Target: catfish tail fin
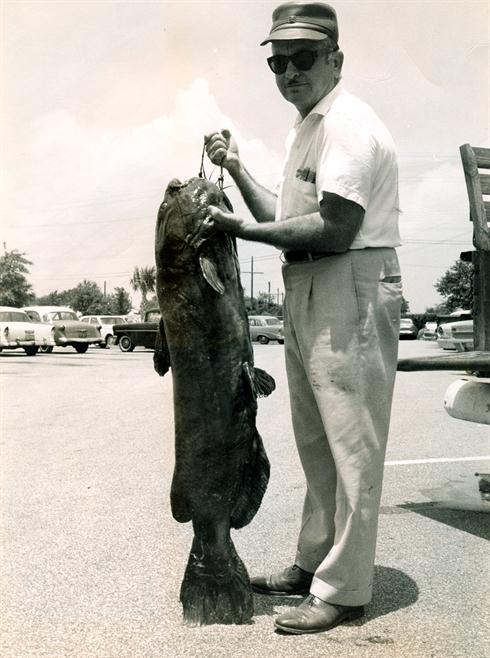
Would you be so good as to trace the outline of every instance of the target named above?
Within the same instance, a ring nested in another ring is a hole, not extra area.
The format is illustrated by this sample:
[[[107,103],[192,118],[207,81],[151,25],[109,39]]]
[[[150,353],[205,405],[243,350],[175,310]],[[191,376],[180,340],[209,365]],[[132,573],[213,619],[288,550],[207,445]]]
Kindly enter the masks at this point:
[[[199,528],[194,524],[195,535],[179,595],[183,606],[184,624],[191,626],[197,626],[211,624],[238,624],[249,623],[253,615],[253,600],[248,573],[234,546],[229,533],[229,527],[220,530],[211,524]]]

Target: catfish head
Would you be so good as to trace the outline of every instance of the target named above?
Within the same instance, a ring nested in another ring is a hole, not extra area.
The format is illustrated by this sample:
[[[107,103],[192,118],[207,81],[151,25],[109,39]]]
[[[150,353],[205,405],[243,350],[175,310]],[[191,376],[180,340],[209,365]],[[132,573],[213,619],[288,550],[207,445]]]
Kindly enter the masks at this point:
[[[208,211],[209,205],[214,205],[227,212],[233,212],[232,206],[228,198],[217,186],[206,179],[195,177],[184,182],[174,179],[168,184],[163,201],[158,212],[155,241],[155,252],[157,268],[161,273],[174,274],[193,271],[198,264],[202,274],[209,284],[222,295],[224,289],[217,272],[217,253],[225,247],[228,251],[235,246],[230,237],[214,229]]]

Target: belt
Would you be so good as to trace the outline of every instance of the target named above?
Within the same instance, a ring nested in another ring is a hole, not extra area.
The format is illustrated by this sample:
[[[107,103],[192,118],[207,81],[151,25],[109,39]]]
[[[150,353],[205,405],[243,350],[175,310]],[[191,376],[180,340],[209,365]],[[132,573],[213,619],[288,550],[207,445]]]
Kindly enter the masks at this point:
[[[283,252],[283,258],[286,263],[306,262],[310,261],[315,261],[328,256],[340,255],[339,252],[313,252],[298,250],[289,250]]]

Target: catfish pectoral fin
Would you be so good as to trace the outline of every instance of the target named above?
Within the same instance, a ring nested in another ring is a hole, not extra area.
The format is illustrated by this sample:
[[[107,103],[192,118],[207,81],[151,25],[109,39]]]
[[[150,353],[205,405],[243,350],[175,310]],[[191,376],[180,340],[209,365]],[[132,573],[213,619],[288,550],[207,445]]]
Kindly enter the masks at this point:
[[[162,319],[160,319],[155,342],[154,354],[153,357],[154,369],[160,376],[164,376],[171,366],[169,349],[167,344],[165,332]]]
[[[275,389],[275,381],[272,376],[265,371],[259,368],[254,367],[252,374],[253,388],[254,392],[257,397],[265,397],[271,394]]]
[[[205,279],[212,288],[217,292],[222,295],[225,291],[224,285],[218,275],[216,266],[214,262],[207,256],[202,253],[199,257],[199,261],[202,273]]]

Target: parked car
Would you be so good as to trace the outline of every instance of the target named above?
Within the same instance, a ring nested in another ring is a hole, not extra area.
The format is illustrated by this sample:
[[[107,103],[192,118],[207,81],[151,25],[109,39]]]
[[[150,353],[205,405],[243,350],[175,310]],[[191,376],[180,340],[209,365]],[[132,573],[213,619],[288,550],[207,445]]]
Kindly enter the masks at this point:
[[[155,345],[155,341],[159,322],[161,315],[159,308],[154,308],[146,311],[142,322],[138,322],[119,324],[113,325],[114,340],[114,344],[118,344],[122,352],[132,352],[138,346],[153,349]]]
[[[446,350],[469,351],[473,349],[473,320],[462,320],[460,321],[445,323],[440,325],[437,330],[438,334],[437,342],[440,347]]]
[[[437,338],[438,346],[446,350],[453,350],[458,349],[457,342],[461,344],[459,338],[463,338],[464,348],[462,343],[460,346],[459,351],[464,351],[468,349],[473,349],[473,322],[471,318],[472,312],[468,310],[459,309],[446,316],[440,316],[439,321],[440,323],[437,329]],[[455,332],[453,335],[453,327],[455,327]]]
[[[417,336],[419,340],[437,340],[437,322],[427,322],[419,331]]]
[[[49,326],[31,320],[26,312],[19,308],[4,306],[0,306],[0,352],[5,349],[15,349],[22,348],[28,356],[35,356],[41,347],[53,347],[55,343],[53,331]]]
[[[276,317],[272,316],[261,315],[259,316],[248,316],[250,336],[252,341],[256,340],[262,344],[267,344],[272,340],[276,340],[280,344],[284,343],[283,322]]]
[[[56,346],[64,347],[73,346],[78,353],[85,353],[90,344],[98,345],[103,341],[99,330],[97,326],[88,324],[79,320],[77,314],[71,309],[67,307],[57,306],[30,306],[22,308],[34,322],[48,323],[54,330],[54,337]],[[52,352],[54,346],[45,346],[40,348],[42,352]]]
[[[399,335],[400,339],[417,339],[418,332],[416,326],[410,318],[401,318],[400,323],[400,331]]]
[[[98,327],[103,341],[99,345],[100,349],[110,347],[114,339],[113,327],[115,324],[124,323],[125,319],[123,315],[119,316],[103,315],[87,315],[80,318],[81,321]]]

